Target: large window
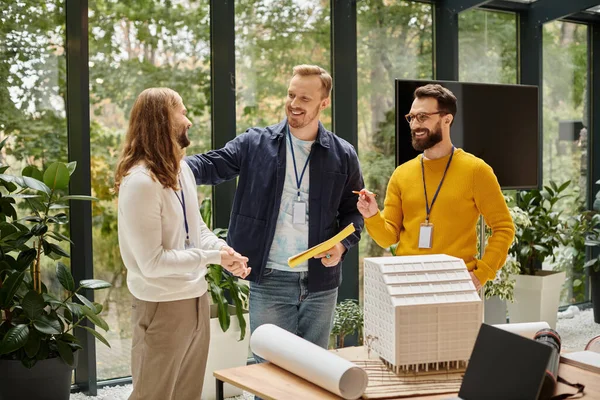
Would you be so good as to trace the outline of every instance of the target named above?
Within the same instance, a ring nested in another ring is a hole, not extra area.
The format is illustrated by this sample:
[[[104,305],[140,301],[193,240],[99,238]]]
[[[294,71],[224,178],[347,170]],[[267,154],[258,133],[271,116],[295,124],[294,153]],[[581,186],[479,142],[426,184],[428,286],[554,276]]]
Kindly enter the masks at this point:
[[[94,273],[96,277],[112,282],[113,288],[95,293],[98,301],[104,305],[104,316],[110,327],[107,338],[113,347],[97,346],[98,380],[130,375],[130,360],[132,329],[130,322],[131,296],[126,285],[126,271],[120,256],[117,238],[117,201],[110,191],[114,181],[114,171],[122,140],[126,131],[131,106],[139,93],[148,87],[170,87],[180,94],[188,110],[188,116],[194,125],[189,133],[192,144],[188,150],[188,155],[210,149],[210,61],[208,0],[151,1],[130,3],[98,1],[89,3],[90,49],[90,81],[92,192],[100,201],[93,204],[93,231]],[[210,194],[210,188],[199,188],[200,201]]]
[[[586,207],[586,198],[588,179],[588,140],[587,73],[588,68],[587,35],[587,25],[558,21],[544,25],[543,35],[543,183],[548,184],[550,180],[560,183],[571,181],[567,191],[568,196],[559,205],[565,219],[577,217]],[[555,252],[556,260],[545,267],[567,271],[567,278],[561,298],[561,304],[580,302],[587,300],[585,289],[585,273],[583,267],[585,260],[585,248],[583,240],[575,240]]]
[[[409,1],[392,0],[384,2],[380,1],[357,1],[358,116],[358,148],[360,161],[366,187],[376,193],[380,209],[382,209],[389,178],[395,168],[395,115],[394,82],[395,78],[432,79],[432,5]],[[359,297],[363,296],[363,258],[383,255],[387,250],[379,247],[364,230],[359,247]]]
[[[517,19],[515,13],[494,12],[474,9],[459,14],[459,80],[470,82],[493,83],[513,84],[517,83]]]
[[[286,0],[275,2],[271,0],[237,0],[235,4],[236,92],[236,121],[238,133],[244,132],[248,127],[273,125],[285,118],[284,106],[287,94],[287,87],[292,75],[292,67],[299,64],[317,64],[330,72],[330,0]],[[327,129],[331,129],[331,108],[322,113],[322,121]]]

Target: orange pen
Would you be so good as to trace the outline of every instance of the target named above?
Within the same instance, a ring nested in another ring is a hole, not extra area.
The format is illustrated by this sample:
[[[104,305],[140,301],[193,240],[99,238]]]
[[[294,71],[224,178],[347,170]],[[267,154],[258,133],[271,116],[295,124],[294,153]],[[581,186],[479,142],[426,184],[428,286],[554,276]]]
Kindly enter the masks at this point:
[[[361,194],[360,191],[352,191],[352,193],[359,195]],[[374,193],[370,193],[375,197],[378,195]]]

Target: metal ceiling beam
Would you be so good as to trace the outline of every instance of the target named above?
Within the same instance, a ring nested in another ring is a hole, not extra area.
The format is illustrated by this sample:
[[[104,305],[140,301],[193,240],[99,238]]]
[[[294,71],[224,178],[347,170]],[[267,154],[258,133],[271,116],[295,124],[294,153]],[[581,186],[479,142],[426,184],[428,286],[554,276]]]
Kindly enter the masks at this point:
[[[540,25],[549,22],[566,17],[570,15],[582,12],[600,4],[600,0],[579,0],[575,1],[555,0],[538,0],[535,2],[530,4],[529,11],[533,22]]]
[[[461,12],[477,7],[484,5],[492,1],[493,0],[442,0],[437,3],[441,3],[443,7],[444,6],[457,13]]]

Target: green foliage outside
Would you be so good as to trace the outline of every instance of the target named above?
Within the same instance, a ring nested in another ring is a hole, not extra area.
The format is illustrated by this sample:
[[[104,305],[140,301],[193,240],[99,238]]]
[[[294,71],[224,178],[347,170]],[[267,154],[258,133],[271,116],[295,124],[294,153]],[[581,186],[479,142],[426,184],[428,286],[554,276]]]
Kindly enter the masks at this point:
[[[93,205],[93,242],[95,275],[112,283],[112,287],[97,297],[105,318],[111,321],[110,341],[131,338],[129,312],[131,301],[126,286],[126,274],[118,251],[116,198],[111,193],[114,169],[132,103],[138,93],[149,86],[168,86],[181,93],[192,121],[190,154],[205,151],[211,148],[209,2],[205,0],[152,0],[132,1],[90,0],[89,5],[89,48],[92,157],[92,194],[99,199]],[[0,156],[19,173],[28,164],[44,170],[50,161],[67,162],[66,105],[65,10],[63,1],[8,0],[0,15],[0,136],[11,136]],[[366,186],[377,194],[382,209],[388,179],[395,167],[394,78],[433,78],[432,5],[402,0],[364,0],[357,2],[358,119],[359,155]],[[294,64],[317,63],[330,70],[330,0],[280,0],[274,8],[271,0],[239,0],[235,1],[236,78],[231,87],[216,90],[236,90],[236,121],[238,134],[250,127],[274,124],[282,118],[287,85]],[[573,180],[572,196],[556,206],[572,217],[584,208],[586,151],[586,140],[570,143],[558,142],[558,120],[584,119],[587,58],[586,26],[556,21],[544,26],[544,182]],[[460,14],[460,80],[482,82],[515,83],[517,74],[516,15],[474,10]],[[557,250],[556,263],[573,270],[583,266],[565,245]],[[383,255],[383,251],[365,234],[360,244],[361,257]],[[111,372],[99,367],[100,379],[127,375],[127,370]],[[210,198],[210,187],[199,188],[199,200]],[[566,302],[581,300],[582,292],[567,295]],[[53,265],[45,263],[41,274],[53,275]],[[331,129],[331,111],[324,114],[325,125]]]

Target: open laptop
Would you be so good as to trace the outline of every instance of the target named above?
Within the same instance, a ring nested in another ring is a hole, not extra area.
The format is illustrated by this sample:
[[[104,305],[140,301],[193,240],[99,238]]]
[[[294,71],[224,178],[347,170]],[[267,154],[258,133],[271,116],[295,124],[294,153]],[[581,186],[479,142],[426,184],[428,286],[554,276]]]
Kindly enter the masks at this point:
[[[459,392],[459,396],[447,400],[537,400],[539,395],[552,349],[550,346],[535,341],[518,335],[486,324],[482,324]]]

